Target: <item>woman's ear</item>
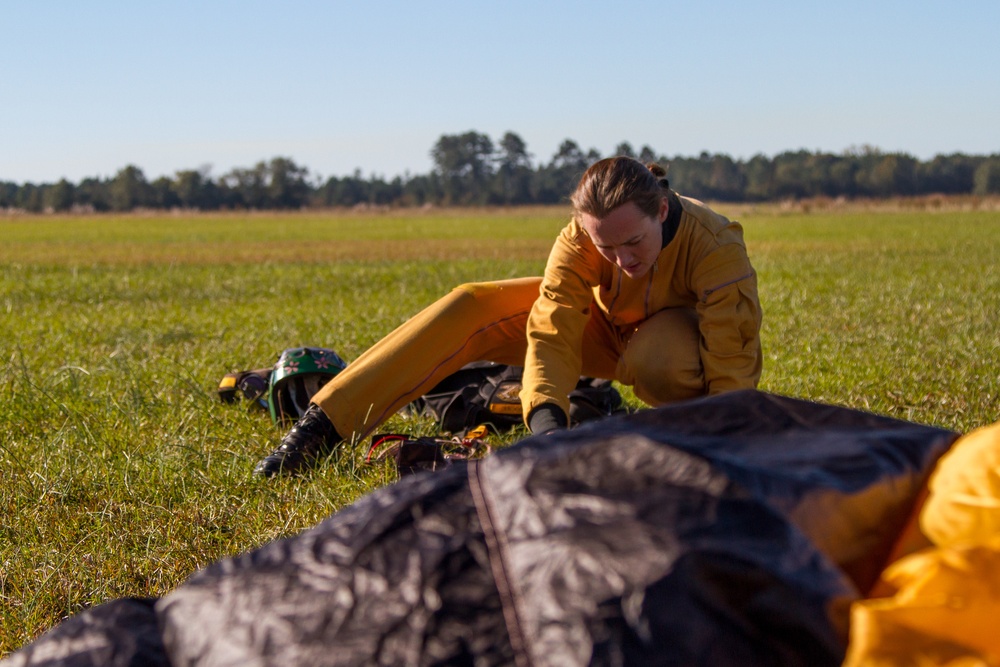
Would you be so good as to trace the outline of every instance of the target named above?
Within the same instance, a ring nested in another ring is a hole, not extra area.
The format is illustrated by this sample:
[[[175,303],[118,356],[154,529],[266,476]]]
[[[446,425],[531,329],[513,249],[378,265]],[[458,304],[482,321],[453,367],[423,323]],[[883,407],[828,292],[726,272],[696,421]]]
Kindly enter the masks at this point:
[[[665,196],[661,198],[661,203],[659,212],[659,216],[658,220],[663,223],[666,219],[669,211],[669,198]]]

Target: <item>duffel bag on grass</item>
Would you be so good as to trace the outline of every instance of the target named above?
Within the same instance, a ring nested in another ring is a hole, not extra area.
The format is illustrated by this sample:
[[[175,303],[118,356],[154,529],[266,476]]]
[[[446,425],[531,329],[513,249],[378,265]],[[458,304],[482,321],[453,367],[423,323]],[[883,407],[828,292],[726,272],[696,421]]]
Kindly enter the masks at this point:
[[[488,362],[472,362],[450,375],[421,397],[409,404],[400,411],[404,416],[430,416],[438,422],[443,432],[463,436],[471,429],[484,424],[496,433],[506,431],[522,423],[522,413],[519,395],[522,387],[523,367]],[[609,380],[581,377],[576,388],[569,396],[571,405],[569,418],[572,425],[626,411],[620,394]]]

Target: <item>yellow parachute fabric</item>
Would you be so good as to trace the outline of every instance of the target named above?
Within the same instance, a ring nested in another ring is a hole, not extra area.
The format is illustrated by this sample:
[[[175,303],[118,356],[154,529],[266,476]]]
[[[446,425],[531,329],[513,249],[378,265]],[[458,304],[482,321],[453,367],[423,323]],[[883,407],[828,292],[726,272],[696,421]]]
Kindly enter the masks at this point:
[[[981,545],[1000,533],[1000,422],[994,425],[976,430],[960,438],[939,462],[929,482],[930,495],[919,518],[922,532],[938,547],[959,547],[967,545]]]
[[[852,606],[850,640],[845,667],[885,667],[898,665],[963,667],[1000,666],[1000,485],[1000,422],[964,435],[940,461],[929,482],[929,494],[919,516],[920,528],[934,546],[901,558],[885,570],[877,588],[892,595],[859,601]]]

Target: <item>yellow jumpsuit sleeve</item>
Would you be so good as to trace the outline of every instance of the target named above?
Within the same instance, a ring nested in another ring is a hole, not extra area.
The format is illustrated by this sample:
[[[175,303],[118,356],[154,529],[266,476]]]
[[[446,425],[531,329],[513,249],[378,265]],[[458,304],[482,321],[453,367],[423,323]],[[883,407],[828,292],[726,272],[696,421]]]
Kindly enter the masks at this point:
[[[586,251],[586,246],[578,238],[583,232],[571,223],[561,233],[550,252],[539,294],[530,314],[527,325],[527,349],[521,396],[523,414],[526,418],[533,408],[544,403],[552,403],[560,406],[569,415],[569,394],[578,382],[582,367],[581,349],[584,330],[588,321],[593,300],[592,287],[600,277],[600,256]]]
[[[743,245],[732,243],[720,246],[699,263],[692,280],[698,299],[696,306],[701,336],[701,356],[708,394],[756,387],[762,371],[762,352],[759,334],[762,316],[757,290],[756,276]]]

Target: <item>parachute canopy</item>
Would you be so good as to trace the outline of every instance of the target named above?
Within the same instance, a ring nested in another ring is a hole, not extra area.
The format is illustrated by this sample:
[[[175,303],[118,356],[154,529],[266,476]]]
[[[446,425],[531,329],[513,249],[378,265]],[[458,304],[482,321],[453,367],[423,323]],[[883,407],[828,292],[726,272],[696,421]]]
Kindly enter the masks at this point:
[[[483,459],[409,477],[367,496],[305,532],[206,567],[161,600],[117,600],[76,615],[10,658],[11,665],[168,664],[178,666],[229,664],[279,665],[466,664],[489,665],[839,665],[846,654],[848,607],[872,585],[935,462],[957,436],[952,432],[847,409],[750,391],[741,391],[589,423],[576,429],[528,439]]]

